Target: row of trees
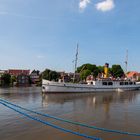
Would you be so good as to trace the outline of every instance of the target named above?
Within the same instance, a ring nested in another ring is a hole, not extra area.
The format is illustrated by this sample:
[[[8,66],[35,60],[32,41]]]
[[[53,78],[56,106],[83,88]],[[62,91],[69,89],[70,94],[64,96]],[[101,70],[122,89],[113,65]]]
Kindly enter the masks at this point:
[[[2,86],[6,86],[13,85],[14,82],[16,82],[16,77],[14,76],[9,75],[11,74],[6,73],[1,76],[1,81],[0,85]]]
[[[95,64],[91,64],[87,63],[88,64],[83,64],[82,66],[78,67],[76,72],[79,73],[80,73],[80,77],[82,80],[87,79],[85,78],[89,75],[93,75],[93,77],[97,78],[98,76],[104,73],[104,66],[96,66]],[[117,78],[119,77],[120,78],[124,76],[125,75],[123,70],[120,65],[112,65],[111,69],[110,67],[109,69],[109,73],[112,77]]]
[[[94,78],[96,78],[100,75],[101,76],[104,72],[104,66],[97,66],[94,64],[86,63],[88,64],[84,64],[77,68],[76,73],[79,73],[80,74],[80,78],[81,80],[85,80],[87,76],[92,75],[93,75]],[[40,76],[41,79],[45,79],[50,80],[58,81],[58,80],[60,77],[60,73],[59,73],[55,71],[49,70],[51,69],[46,69],[45,72],[44,70]],[[123,70],[120,65],[112,65],[111,69],[110,67],[109,70],[109,75],[110,75],[115,78],[119,78],[118,77],[120,78],[124,76],[125,75]]]
[[[18,81],[16,76],[11,75],[7,73],[4,73],[1,77],[0,82],[0,86],[12,86],[17,84],[17,80]],[[33,84],[32,83],[30,76],[28,76],[28,77],[29,82],[28,80],[29,84]]]

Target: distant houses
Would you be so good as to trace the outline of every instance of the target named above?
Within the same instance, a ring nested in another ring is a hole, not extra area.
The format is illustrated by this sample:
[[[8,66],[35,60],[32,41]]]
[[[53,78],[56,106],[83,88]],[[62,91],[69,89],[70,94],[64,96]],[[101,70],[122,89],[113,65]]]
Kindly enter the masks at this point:
[[[75,73],[75,75],[74,74],[74,73],[69,72],[71,73],[59,72],[60,76],[60,78],[63,82],[67,82],[80,81],[80,74],[79,73]],[[74,75],[75,76],[75,80],[74,77]]]
[[[7,70],[0,70],[0,85],[4,85],[6,82],[4,82],[4,80],[2,78],[3,75],[9,74],[11,77],[11,85],[22,86],[28,86],[32,84],[38,84],[39,80],[39,74],[40,74],[38,70],[33,70],[30,74],[30,70],[20,69],[11,69]]]
[[[18,76],[22,74],[25,75],[29,75],[30,74],[30,70],[26,70],[18,69],[10,69],[6,72],[13,76]]]
[[[131,71],[126,74],[127,78],[128,78],[134,81],[140,81],[140,73],[139,73],[135,71]]]
[[[30,70],[16,69],[9,69],[8,71],[8,75],[9,73],[10,75],[15,77],[16,79],[16,85],[19,86],[26,86],[30,85],[29,78]]]
[[[40,76],[40,71],[38,70],[33,70],[30,74],[30,79],[32,84],[38,84],[40,80],[39,78]]]

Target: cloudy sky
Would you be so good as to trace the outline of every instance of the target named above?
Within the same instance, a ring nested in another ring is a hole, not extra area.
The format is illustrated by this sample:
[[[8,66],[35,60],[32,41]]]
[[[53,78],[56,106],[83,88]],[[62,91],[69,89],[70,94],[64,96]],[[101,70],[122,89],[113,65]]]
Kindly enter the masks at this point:
[[[126,51],[128,48],[128,70],[135,70],[140,71],[140,59],[139,55],[140,51],[140,7],[139,9],[140,0],[66,0],[0,0],[0,69],[18,68],[29,69],[36,69],[43,70],[46,68],[57,70],[73,71],[74,66],[73,61],[75,56],[76,46],[79,42],[79,48],[78,65],[85,63],[91,63],[99,65],[104,65],[105,61],[111,64],[120,64],[124,69],[125,67],[124,63],[126,55]]]

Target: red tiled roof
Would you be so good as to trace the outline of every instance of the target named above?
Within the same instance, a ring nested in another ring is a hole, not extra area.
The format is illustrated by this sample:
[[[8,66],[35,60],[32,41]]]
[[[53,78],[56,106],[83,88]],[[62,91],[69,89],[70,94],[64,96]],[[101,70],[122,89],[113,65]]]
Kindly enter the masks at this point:
[[[135,76],[133,75],[137,76],[135,75],[140,75],[139,73],[135,71],[132,71],[128,73],[127,76],[129,78]]]
[[[29,75],[30,71],[31,70],[27,70],[15,69],[9,69],[8,72],[9,74],[17,76],[21,74]]]

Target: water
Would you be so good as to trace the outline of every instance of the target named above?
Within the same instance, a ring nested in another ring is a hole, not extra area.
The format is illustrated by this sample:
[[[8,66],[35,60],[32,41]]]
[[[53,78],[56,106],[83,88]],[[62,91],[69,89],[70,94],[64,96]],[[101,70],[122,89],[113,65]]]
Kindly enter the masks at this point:
[[[10,88],[0,89],[0,97],[8,100],[23,107],[49,114],[62,118],[78,122],[82,122],[86,124],[111,129],[140,133],[140,91],[127,92],[121,93],[112,92],[106,93],[95,93],[91,94],[87,93],[81,94],[41,94],[41,88],[37,87],[30,87],[28,88]],[[11,110],[0,104],[0,140],[61,140],[86,140],[85,138],[62,132],[53,128],[49,126],[46,126],[38,122],[29,119]],[[52,119],[42,117],[29,113],[35,117],[39,117],[42,119],[65,128],[73,130],[78,132],[87,134],[88,135],[101,137],[104,140],[139,140],[140,137],[137,137],[110,133],[94,130],[56,121]]]

